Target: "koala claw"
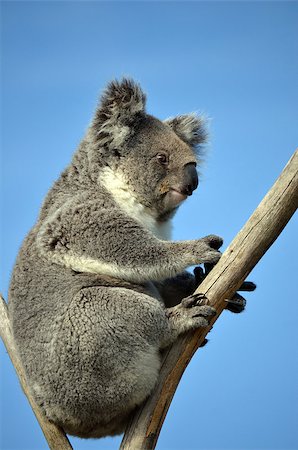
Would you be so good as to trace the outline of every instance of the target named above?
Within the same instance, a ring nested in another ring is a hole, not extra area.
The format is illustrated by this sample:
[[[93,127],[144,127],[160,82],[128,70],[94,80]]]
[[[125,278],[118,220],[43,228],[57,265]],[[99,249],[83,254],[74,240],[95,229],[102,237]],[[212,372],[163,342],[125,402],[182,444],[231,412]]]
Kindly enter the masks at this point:
[[[206,339],[205,337],[202,343],[201,343],[199,347],[201,348],[207,345],[208,341],[207,337]]]
[[[237,313],[244,311],[246,305],[246,301],[244,297],[237,293],[235,293],[235,295],[231,298],[233,299],[225,299],[226,304],[227,302],[226,309],[227,309],[232,312]]]
[[[196,293],[198,294],[194,294],[183,299],[181,303],[183,307],[188,308],[192,307],[197,306],[207,305],[209,302],[208,298],[202,293]]]
[[[210,300],[202,293],[197,293],[183,299],[181,303],[182,308],[189,309],[192,319],[196,319],[196,326],[209,326],[208,317],[212,317],[216,315],[216,310],[208,304]]]
[[[188,330],[197,328],[202,327],[208,327],[210,326],[209,322],[210,318],[216,315],[216,310],[212,307],[206,304],[199,304],[200,300],[207,301],[206,297],[202,294],[196,294],[198,295],[191,296],[183,300],[180,304],[173,307],[167,309],[167,317],[171,322],[173,327],[177,330],[179,334]]]

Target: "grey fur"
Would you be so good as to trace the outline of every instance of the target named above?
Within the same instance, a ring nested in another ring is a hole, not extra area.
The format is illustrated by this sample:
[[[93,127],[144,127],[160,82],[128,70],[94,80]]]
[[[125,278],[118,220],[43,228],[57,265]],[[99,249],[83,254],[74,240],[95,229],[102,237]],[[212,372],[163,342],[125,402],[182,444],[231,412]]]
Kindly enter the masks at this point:
[[[207,139],[207,134],[204,117],[193,114],[189,114],[187,115],[181,115],[174,118],[170,118],[165,121],[175,132],[182,140],[190,145],[195,149],[201,144],[205,143]]]
[[[184,116],[163,123],[145,112],[145,96],[139,86],[130,80],[110,83],[95,113],[94,119],[71,162],[48,193],[40,212],[38,220],[21,247],[12,276],[9,294],[9,310],[15,340],[33,395],[49,420],[61,426],[68,433],[84,437],[97,437],[121,433],[134,409],[149,395],[156,382],[160,366],[160,350],[176,339],[179,334],[187,330],[208,324],[208,317],[215,313],[211,307],[194,302],[179,303],[183,297],[191,295],[195,287],[194,277],[182,271],[190,265],[216,262],[220,256],[219,249],[222,239],[212,235],[198,240],[173,242],[168,240],[170,220],[185,196],[186,189],[194,189],[197,183],[193,168],[196,161],[195,147],[203,141],[202,119]]]

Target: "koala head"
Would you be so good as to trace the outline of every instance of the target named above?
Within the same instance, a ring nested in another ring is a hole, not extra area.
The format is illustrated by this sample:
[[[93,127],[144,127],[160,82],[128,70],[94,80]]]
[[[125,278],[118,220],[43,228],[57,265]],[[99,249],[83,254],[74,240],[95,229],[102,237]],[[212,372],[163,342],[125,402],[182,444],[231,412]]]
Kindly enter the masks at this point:
[[[196,167],[198,160],[198,147],[206,141],[206,133],[202,117],[193,114],[180,116],[162,121],[146,113],[145,104],[146,98],[138,84],[129,79],[125,79],[120,82],[114,81],[109,84],[102,97],[90,129],[93,142],[93,162],[102,166],[107,166],[124,182],[128,189],[140,203],[151,210],[154,216],[161,220],[169,216],[198,186],[198,177]]]

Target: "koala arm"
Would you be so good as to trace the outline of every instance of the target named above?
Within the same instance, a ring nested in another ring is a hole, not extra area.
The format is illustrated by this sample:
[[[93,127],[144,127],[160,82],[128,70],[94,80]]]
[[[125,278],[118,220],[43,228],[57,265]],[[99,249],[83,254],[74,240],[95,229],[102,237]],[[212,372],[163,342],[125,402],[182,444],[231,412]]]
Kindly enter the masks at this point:
[[[198,240],[171,242],[159,240],[151,233],[119,209],[113,208],[106,209],[95,200],[79,201],[74,199],[58,209],[55,213],[42,223],[37,233],[36,244],[40,254],[52,262],[77,271],[103,274],[138,282],[145,282],[149,280],[159,280],[174,276],[189,266],[197,263],[208,262],[215,262],[221,257],[218,249],[222,243],[221,238],[212,235]]]

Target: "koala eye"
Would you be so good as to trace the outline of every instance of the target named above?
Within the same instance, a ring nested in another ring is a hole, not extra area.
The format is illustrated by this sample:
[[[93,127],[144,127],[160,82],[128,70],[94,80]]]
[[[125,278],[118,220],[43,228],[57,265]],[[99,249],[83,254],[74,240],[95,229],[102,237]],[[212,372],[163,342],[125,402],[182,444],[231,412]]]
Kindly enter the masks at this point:
[[[163,153],[158,153],[156,157],[159,163],[163,165],[167,165],[168,163],[168,159],[167,155]]]

